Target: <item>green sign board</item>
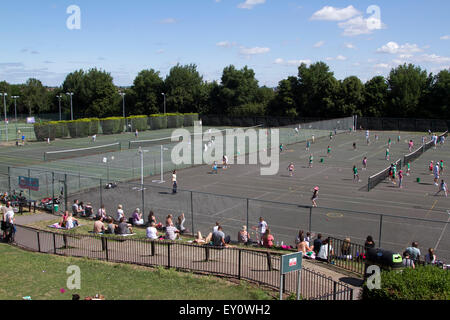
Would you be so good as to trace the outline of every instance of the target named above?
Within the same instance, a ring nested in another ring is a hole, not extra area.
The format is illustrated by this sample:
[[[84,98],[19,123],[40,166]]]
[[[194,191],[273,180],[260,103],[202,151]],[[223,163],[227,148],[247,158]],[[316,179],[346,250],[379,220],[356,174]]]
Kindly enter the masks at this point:
[[[302,259],[303,257],[302,252],[292,253],[294,254],[283,255],[281,258],[281,274],[283,275],[294,271],[298,271],[301,270],[302,266]]]

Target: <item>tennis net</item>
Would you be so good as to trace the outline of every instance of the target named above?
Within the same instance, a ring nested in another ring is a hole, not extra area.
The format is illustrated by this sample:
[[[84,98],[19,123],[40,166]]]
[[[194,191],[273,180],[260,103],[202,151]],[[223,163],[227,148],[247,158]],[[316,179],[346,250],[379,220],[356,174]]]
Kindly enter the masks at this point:
[[[55,151],[44,152],[44,161],[49,161],[61,159],[75,158],[105,153],[119,151],[121,150],[121,146],[120,142],[116,142],[118,143],[114,143],[106,145],[91,147],[75,149]]]
[[[164,145],[169,145],[178,143],[182,141],[182,137],[178,137],[178,141],[172,141],[172,137],[167,137],[163,138],[148,140],[133,140],[129,141],[129,149],[137,149],[140,147],[148,147]],[[191,133],[190,137],[190,141],[194,141],[195,137],[201,137],[203,142],[205,137],[210,139],[218,134],[222,134],[225,137],[229,131],[226,130],[233,130],[240,129],[244,130],[253,129],[261,129],[263,125],[257,125],[259,126],[245,127],[241,128],[216,130],[209,129],[201,133]]]
[[[419,148],[413,152],[404,156],[404,158],[403,165],[407,165],[407,164],[412,162],[418,158],[425,152],[434,146],[434,142],[431,140],[423,145]],[[438,137],[438,144],[442,137],[447,137],[448,135],[448,131],[446,131]]]
[[[368,191],[369,191],[374,188],[380,183],[382,182],[389,177],[390,166],[378,173],[369,177],[368,180]],[[398,160],[394,162],[398,170],[401,169],[402,165],[402,161],[403,160],[399,159]]]

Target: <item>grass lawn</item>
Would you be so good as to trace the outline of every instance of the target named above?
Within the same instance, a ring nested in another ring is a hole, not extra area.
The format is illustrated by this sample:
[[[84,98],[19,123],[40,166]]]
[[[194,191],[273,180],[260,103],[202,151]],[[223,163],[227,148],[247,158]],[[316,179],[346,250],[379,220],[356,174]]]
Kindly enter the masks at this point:
[[[34,300],[72,300],[72,294],[79,294],[81,298],[98,294],[104,295],[107,300],[264,300],[273,299],[269,292],[243,282],[235,284],[222,279],[206,276],[198,276],[173,270],[157,269],[103,262],[85,259],[56,256],[29,252],[4,244],[0,244],[0,277],[5,280],[0,286],[0,300],[21,300],[26,296],[30,296]],[[68,290],[67,281],[70,275],[65,272],[70,265],[77,265],[81,271],[81,290]],[[60,289],[66,290],[63,294]]]

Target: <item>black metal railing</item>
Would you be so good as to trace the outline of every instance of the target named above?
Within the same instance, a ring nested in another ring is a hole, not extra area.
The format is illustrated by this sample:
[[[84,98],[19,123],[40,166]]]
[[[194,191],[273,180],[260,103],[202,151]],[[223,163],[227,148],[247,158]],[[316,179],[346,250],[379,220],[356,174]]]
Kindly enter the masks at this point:
[[[275,290],[279,290],[281,254],[272,252],[231,247],[225,248],[168,241],[152,241],[144,239],[134,239],[116,236],[110,236],[80,235],[50,232],[17,225],[17,231],[15,237],[15,245],[32,251],[74,257],[83,257],[111,262],[126,263],[151,267],[158,266],[180,270],[205,274],[216,275],[251,281]],[[301,298],[311,300],[353,300],[353,289],[344,283],[336,281],[317,272],[303,268],[301,274]],[[284,288],[286,294],[296,293],[297,279],[295,274],[288,274],[285,281]]]

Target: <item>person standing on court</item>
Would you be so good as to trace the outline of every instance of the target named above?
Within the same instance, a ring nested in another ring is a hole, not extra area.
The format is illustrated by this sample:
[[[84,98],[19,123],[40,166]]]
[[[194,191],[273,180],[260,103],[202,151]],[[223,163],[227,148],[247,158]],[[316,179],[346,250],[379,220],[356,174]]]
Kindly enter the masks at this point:
[[[174,170],[172,174],[172,178],[173,190],[173,194],[176,194],[177,192],[177,181],[176,170]]]

